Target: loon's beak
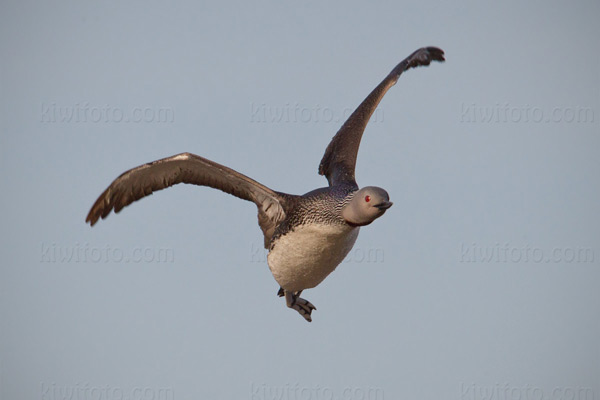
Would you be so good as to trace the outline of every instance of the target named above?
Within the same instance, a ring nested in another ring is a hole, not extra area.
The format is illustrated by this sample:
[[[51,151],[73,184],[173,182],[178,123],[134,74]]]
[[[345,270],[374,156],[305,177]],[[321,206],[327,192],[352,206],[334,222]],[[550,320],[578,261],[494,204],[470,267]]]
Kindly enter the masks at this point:
[[[393,204],[392,202],[386,201],[388,202],[383,202],[378,204],[373,207],[375,207],[381,210],[386,210],[390,208]]]

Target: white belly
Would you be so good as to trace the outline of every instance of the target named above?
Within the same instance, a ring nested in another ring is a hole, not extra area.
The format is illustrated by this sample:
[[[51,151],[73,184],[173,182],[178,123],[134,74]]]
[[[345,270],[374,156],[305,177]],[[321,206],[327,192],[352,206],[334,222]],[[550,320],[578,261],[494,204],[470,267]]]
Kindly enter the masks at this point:
[[[267,259],[269,267],[275,279],[284,290],[293,292],[317,286],[321,282],[329,275],[346,256],[353,246],[357,238],[359,231],[359,227],[353,228],[348,226],[332,225],[311,225],[299,227],[279,238],[273,250],[269,252]]]

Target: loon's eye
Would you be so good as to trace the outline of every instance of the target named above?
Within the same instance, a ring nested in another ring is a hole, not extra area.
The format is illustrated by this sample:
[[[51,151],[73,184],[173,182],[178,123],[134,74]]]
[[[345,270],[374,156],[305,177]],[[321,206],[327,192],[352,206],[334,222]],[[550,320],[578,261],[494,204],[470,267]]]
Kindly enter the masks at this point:
[[[370,202],[371,199],[369,195],[368,195],[364,197],[365,201],[366,202]]]

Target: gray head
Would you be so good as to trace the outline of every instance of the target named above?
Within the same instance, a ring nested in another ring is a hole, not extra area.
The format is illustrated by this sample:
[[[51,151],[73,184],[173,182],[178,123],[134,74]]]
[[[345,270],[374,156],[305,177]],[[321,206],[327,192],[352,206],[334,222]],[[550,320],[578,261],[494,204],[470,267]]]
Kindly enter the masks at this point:
[[[367,225],[385,213],[386,210],[391,207],[393,203],[389,201],[389,195],[384,189],[377,187],[369,186],[361,189],[354,193],[353,198],[342,209],[341,213],[345,221],[352,225],[361,226]]]

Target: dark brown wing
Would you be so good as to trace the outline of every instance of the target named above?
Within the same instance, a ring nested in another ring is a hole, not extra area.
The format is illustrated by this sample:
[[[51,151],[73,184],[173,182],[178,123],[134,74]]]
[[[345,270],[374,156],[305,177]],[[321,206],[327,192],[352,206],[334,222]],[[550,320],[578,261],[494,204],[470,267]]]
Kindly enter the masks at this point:
[[[212,187],[233,195],[242,199],[254,202],[258,208],[258,214],[259,224],[265,236],[265,247],[267,246],[277,226],[285,217],[284,203],[286,194],[278,193],[238,172],[202,157],[188,153],[183,153],[174,156],[151,162],[124,172],[102,193],[92,207],[86,219],[92,226],[101,218],[106,218],[113,209],[116,213],[133,202],[151,194],[155,191],[161,190],[179,183],[185,183]]]
[[[428,65],[433,61],[445,61],[443,50],[435,47],[425,47],[417,50],[397,65],[381,83],[372,91],[347,120],[333,138],[326,150],[319,167],[319,174],[327,177],[330,186],[342,183],[350,183],[356,185],[355,178],[355,170],[356,160],[361,138],[368,121],[385,94],[395,84],[402,73],[411,68]]]

